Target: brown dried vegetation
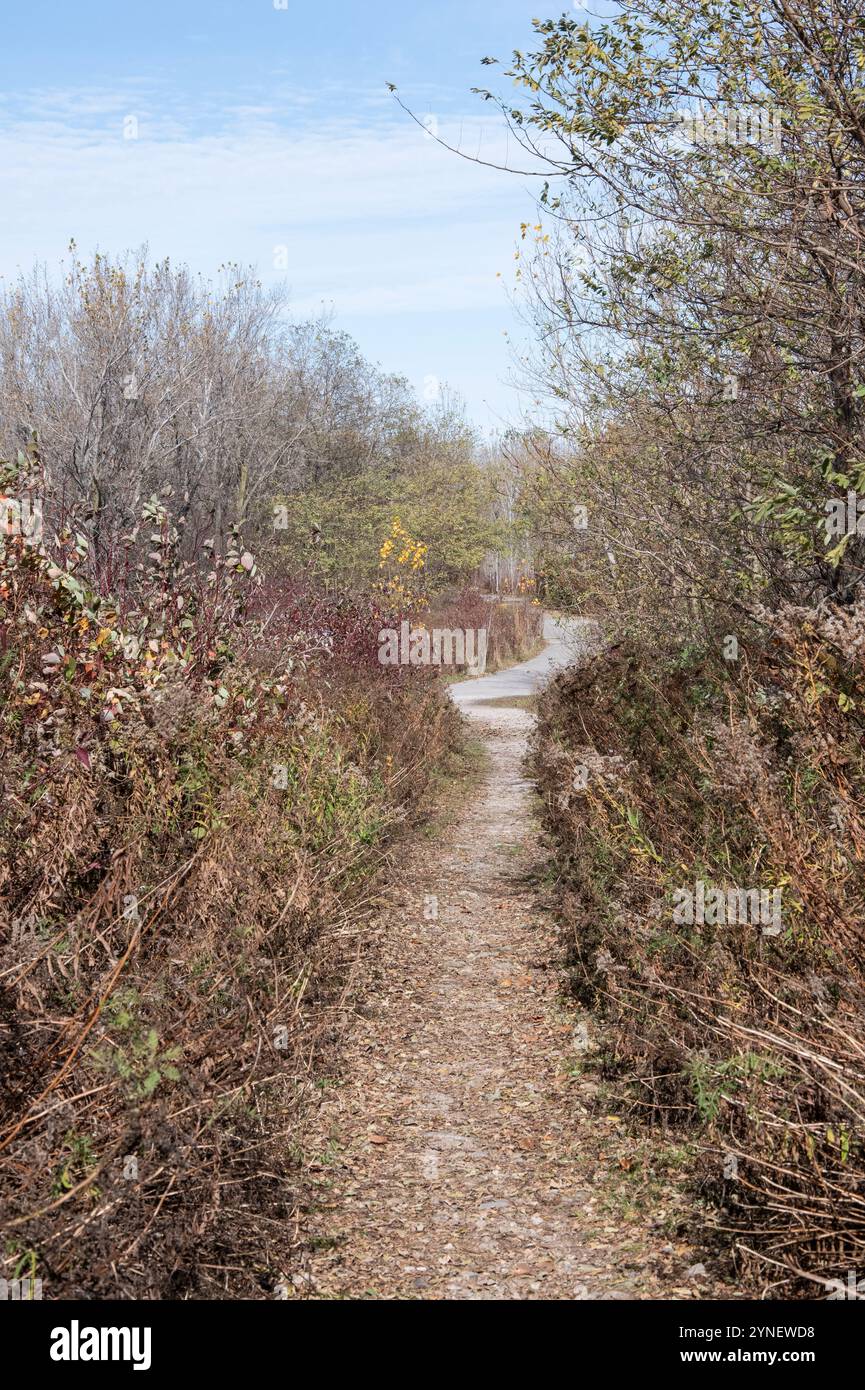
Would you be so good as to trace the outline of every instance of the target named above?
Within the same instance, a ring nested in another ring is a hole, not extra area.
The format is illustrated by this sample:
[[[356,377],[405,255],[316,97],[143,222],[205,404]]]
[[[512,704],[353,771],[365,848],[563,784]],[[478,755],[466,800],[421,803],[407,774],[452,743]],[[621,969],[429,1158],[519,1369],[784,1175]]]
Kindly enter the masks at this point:
[[[714,655],[721,645],[663,653],[623,643],[559,678],[543,698],[535,758],[546,823],[557,849],[559,901],[575,991],[601,1008],[607,1027],[602,1067],[618,1080],[620,1096],[633,1116],[654,1126],[687,1132],[699,1149],[694,1182],[718,1203],[717,1234],[733,1244],[740,1264],[780,1297],[816,1296],[865,1262],[865,1048],[863,1044],[865,859],[862,642],[865,614],[860,607],[844,612],[785,608],[733,666]],[[683,925],[674,917],[674,894],[700,880],[725,890],[734,885],[782,891],[782,930],[776,935],[751,920]],[[574,768],[588,770],[574,789]]]
[[[355,600],[285,594],[278,633],[256,587],[256,563],[238,544],[202,566],[181,560],[179,537],[163,507],[151,504],[149,551],[119,604],[88,587],[85,538],[67,532],[50,554],[20,537],[4,537],[0,565],[0,731],[3,807],[0,823],[0,1182],[3,1188],[3,1275],[42,1277],[45,1297],[269,1297],[291,1275],[302,1181],[299,1147],[304,1107],[325,1054],[338,1040],[366,925],[394,839],[455,742],[455,716],[429,672],[383,672],[374,659],[381,614]],[[39,469],[33,450],[18,470]],[[131,561],[144,552],[133,537]]]

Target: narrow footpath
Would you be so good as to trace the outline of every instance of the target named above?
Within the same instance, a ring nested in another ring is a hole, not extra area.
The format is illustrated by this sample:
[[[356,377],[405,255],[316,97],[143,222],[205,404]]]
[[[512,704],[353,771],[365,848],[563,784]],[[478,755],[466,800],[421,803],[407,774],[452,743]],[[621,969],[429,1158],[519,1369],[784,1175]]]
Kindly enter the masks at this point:
[[[325,1091],[317,1121],[316,1201],[310,1217],[310,1254],[298,1293],[311,1298],[452,1299],[633,1299],[705,1297],[695,1253],[663,1231],[657,1204],[646,1210],[636,1193],[646,1191],[641,1145],[624,1135],[620,1117],[605,1115],[597,1081],[582,1075],[579,1062],[590,1037],[590,1024],[560,996],[554,925],[531,883],[539,853],[528,785],[520,769],[533,716],[523,709],[484,703],[533,693],[555,667],[574,657],[563,635],[548,619],[546,652],[521,667],[458,685],[451,691],[488,751],[483,783],[439,838],[419,845],[403,868],[386,921],[368,1004],[352,1030],[343,1083]]]

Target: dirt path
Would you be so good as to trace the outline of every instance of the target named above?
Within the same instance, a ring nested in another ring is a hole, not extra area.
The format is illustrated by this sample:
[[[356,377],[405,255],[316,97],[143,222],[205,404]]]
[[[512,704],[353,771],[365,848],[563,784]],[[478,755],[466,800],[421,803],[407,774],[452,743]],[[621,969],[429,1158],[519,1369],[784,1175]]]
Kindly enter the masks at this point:
[[[619,1138],[620,1120],[597,1111],[597,1086],[574,1068],[586,1040],[585,1025],[559,998],[553,927],[526,878],[538,855],[529,791],[520,769],[532,717],[521,709],[475,707],[473,721],[489,752],[484,785],[436,841],[417,848],[386,921],[367,1016],[357,1020],[344,1083],[326,1092],[318,1122],[317,1204],[310,1221],[313,1248],[303,1287],[309,1297],[460,1299],[588,1299],[700,1297],[700,1288],[683,1273],[696,1256],[648,1227],[650,1218],[629,1200],[634,1144]]]

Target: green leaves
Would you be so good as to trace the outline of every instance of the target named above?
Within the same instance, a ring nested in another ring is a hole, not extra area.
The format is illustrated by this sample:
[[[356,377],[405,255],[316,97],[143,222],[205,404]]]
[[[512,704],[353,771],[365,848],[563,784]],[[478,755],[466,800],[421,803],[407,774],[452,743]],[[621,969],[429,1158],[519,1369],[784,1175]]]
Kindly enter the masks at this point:
[[[174,1083],[181,1081],[181,1074],[175,1063],[182,1055],[182,1048],[178,1045],[161,1048],[157,1030],[151,1027],[146,1030],[136,1021],[133,1010],[137,1005],[137,1000],[127,993],[121,1011],[115,1011],[115,1025],[125,1034],[121,1042],[98,1048],[91,1053],[91,1059],[103,1070],[113,1071],[123,1079],[133,1097],[142,1100],[151,1098],[160,1084],[166,1081]]]

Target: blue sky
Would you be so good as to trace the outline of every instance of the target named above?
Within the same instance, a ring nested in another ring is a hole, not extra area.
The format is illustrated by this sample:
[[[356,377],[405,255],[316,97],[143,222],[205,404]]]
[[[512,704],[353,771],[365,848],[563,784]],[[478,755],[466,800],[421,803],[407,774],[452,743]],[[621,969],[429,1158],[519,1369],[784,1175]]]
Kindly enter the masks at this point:
[[[483,169],[445,152],[396,107],[384,84],[392,81],[418,116],[433,118],[443,139],[500,161],[509,153],[494,108],[471,94],[470,87],[491,85],[498,70],[480,66],[484,54],[509,59],[512,49],[532,47],[531,16],[554,17],[567,6],[530,0],[340,0],[275,8],[273,0],[150,0],[138,5],[106,0],[30,0],[4,14],[0,72],[0,273],[8,279],[39,260],[58,266],[73,235],[81,252],[121,252],[148,243],[154,258],[167,255],[211,276],[226,260],[255,264],[263,281],[288,284],[293,314],[305,318],[325,306],[372,360],[408,376],[421,395],[434,378],[461,392],[472,420],[484,431],[516,422],[521,404],[511,384],[507,332],[519,341],[520,328],[509,299],[520,222],[533,218],[536,182]]]

